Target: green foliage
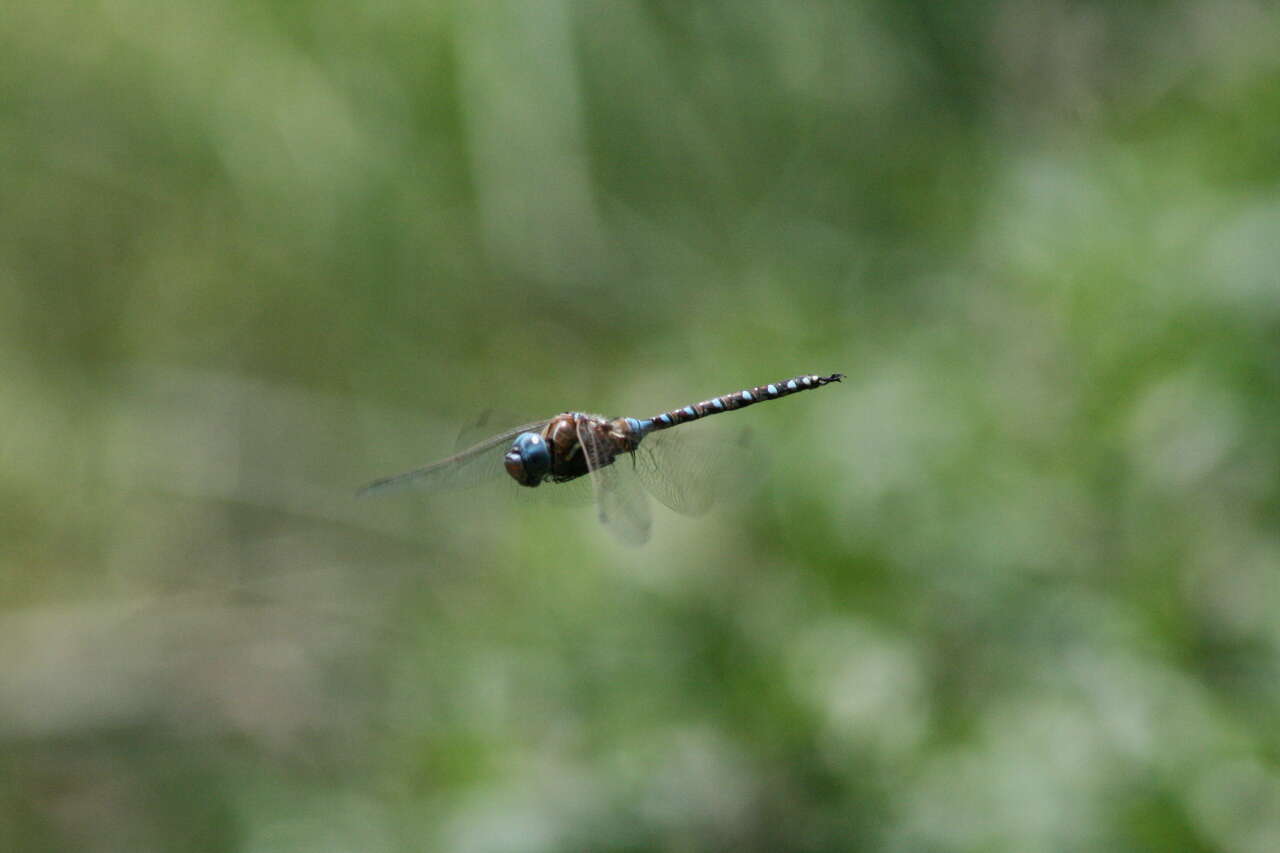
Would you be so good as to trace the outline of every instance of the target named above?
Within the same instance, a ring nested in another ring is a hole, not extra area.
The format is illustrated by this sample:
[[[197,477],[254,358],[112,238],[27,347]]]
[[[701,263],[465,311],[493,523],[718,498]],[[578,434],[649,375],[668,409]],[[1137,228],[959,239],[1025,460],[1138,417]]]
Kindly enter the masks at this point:
[[[1275,850],[1280,844],[1280,281],[1280,20],[1260,6],[1226,0],[1131,4],[783,2],[144,3],[18,3],[0,33],[0,849],[20,850],[827,851]],[[688,428],[751,427],[764,482],[704,520],[657,512],[653,542],[621,551],[584,512],[492,493],[354,501],[362,482],[451,452],[457,429],[491,406],[537,418],[570,409],[639,415],[804,372],[839,372],[844,384]]]

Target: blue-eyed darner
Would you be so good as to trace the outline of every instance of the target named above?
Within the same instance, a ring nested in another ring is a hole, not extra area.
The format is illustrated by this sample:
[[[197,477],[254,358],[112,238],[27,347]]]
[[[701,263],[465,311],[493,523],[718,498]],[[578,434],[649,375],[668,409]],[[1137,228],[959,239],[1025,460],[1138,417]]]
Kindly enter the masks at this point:
[[[506,473],[522,486],[536,487],[544,483],[566,484],[590,474],[600,521],[622,542],[639,545],[648,538],[651,517],[645,497],[635,478],[657,499],[679,513],[697,515],[709,508],[719,489],[704,456],[716,454],[716,449],[700,450],[661,432],[677,425],[840,381],[844,375],[838,373],[827,376],[805,375],[720,396],[643,419],[628,417],[611,418],[579,412],[569,412],[502,431],[436,463],[369,483],[359,494],[373,494],[410,486],[433,491],[466,487]],[[631,465],[615,465],[623,456],[630,456]],[[636,478],[629,477],[627,469],[635,470]]]

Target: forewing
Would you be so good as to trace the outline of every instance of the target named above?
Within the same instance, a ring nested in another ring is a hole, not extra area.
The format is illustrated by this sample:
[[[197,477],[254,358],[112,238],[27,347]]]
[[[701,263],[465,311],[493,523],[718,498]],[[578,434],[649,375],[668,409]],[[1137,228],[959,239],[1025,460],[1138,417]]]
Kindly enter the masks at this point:
[[[633,477],[619,469],[619,465],[629,465],[632,461],[625,458],[615,460],[612,447],[599,437],[586,421],[578,426],[578,438],[586,458],[587,464],[595,491],[598,514],[601,522],[612,535],[624,544],[637,545],[644,543],[649,537],[651,518],[645,495]]]
[[[522,429],[516,426],[529,419],[499,409],[490,408],[483,411],[473,420],[462,426],[454,446],[454,452],[463,452],[485,442],[491,437],[506,433],[513,429]]]
[[[744,493],[761,474],[759,457],[752,450],[749,431],[744,430],[736,437],[697,434],[679,430],[667,430],[646,437],[634,454],[637,473],[646,490],[662,503],[677,512],[692,516],[704,514],[717,502]]]
[[[470,487],[506,474],[501,460],[508,446],[519,433],[542,430],[546,420],[515,427],[484,440],[454,455],[423,467],[374,481],[360,490],[359,495],[373,495],[410,487],[431,491],[444,491]]]

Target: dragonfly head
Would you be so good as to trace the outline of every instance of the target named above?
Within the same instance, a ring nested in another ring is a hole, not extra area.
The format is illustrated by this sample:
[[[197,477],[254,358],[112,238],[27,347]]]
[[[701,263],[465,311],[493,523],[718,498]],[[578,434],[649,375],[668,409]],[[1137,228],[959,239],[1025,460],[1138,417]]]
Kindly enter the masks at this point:
[[[504,457],[505,467],[509,475],[522,485],[532,487],[538,486],[551,470],[551,451],[546,441],[539,433],[527,432],[519,434]]]

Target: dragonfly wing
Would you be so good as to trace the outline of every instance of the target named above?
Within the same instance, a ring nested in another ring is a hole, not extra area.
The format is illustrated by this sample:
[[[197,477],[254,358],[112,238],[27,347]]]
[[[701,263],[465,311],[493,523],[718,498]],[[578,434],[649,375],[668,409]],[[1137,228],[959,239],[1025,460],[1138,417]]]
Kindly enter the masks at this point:
[[[454,448],[455,452],[463,452],[484,442],[491,436],[504,435],[513,429],[523,429],[515,426],[528,419],[503,410],[490,408],[483,411],[473,420],[463,425],[459,432]]]
[[[749,431],[745,430],[735,439],[669,430],[646,437],[634,454],[637,473],[646,490],[658,500],[676,512],[693,516],[704,514],[719,500],[745,493],[752,481],[758,481],[761,474],[758,456],[752,451]]]
[[[582,507],[592,504],[595,500],[591,478],[584,476],[571,480],[557,483],[548,481],[543,483],[538,489],[536,494],[540,501],[545,500],[548,504],[563,507]]]
[[[633,478],[618,466],[629,464],[629,460],[617,461],[613,448],[593,430],[590,423],[584,422],[578,426],[578,439],[585,455],[589,472],[595,491],[597,508],[600,520],[615,537],[624,544],[637,545],[644,543],[649,537],[651,518],[645,495]]]
[[[431,491],[447,491],[476,485],[506,474],[501,460],[511,442],[519,433],[541,430],[548,421],[544,420],[523,425],[492,436],[450,457],[420,468],[374,481],[360,490],[359,495],[373,495],[410,487]]]

